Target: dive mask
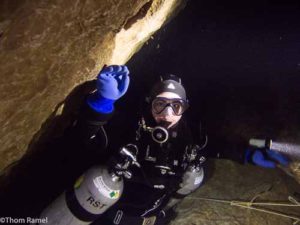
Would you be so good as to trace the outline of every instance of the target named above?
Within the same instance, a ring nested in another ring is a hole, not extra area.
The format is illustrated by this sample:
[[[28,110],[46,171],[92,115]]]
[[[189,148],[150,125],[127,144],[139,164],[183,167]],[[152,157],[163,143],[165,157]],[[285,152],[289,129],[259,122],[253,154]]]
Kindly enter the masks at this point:
[[[172,99],[161,97],[157,97],[153,99],[152,104],[152,108],[155,113],[158,114],[162,113],[169,105],[171,107],[175,115],[179,116],[183,114],[184,112],[188,107],[188,102],[185,100],[178,98],[172,98]]]

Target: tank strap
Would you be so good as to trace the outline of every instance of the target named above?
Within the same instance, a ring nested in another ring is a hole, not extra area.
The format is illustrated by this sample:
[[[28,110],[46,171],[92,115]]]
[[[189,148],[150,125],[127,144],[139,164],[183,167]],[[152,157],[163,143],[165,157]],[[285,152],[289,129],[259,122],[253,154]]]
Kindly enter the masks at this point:
[[[68,188],[65,193],[65,197],[66,203],[69,209],[73,215],[77,218],[82,221],[89,222],[95,221],[101,214],[94,214],[89,212],[82,207],[76,197],[75,193],[74,188]]]

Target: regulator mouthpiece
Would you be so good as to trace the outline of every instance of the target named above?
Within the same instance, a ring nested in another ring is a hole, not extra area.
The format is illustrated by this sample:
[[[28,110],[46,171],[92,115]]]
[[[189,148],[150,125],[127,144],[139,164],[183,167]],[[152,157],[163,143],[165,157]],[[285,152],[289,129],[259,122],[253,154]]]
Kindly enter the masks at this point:
[[[153,140],[158,143],[165,143],[168,139],[169,135],[167,129],[161,126],[157,126],[152,129],[151,134]]]

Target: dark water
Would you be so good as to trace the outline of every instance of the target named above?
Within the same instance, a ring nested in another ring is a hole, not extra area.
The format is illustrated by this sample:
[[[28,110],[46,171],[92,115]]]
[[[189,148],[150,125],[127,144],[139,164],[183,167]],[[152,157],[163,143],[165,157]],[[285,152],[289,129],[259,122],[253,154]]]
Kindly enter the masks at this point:
[[[126,104],[134,104],[133,97],[136,93],[142,92],[148,88],[159,75],[166,73],[173,73],[181,77],[190,97],[191,107],[190,111],[194,119],[201,117],[210,133],[216,133],[234,141],[236,136],[247,138],[254,136],[289,139],[299,139],[298,131],[300,126],[299,112],[300,94],[300,11],[298,4],[280,3],[269,3],[263,0],[258,3],[249,2],[221,1],[196,1],[189,1],[187,6],[179,15],[160,31],[129,62],[132,78],[131,87]]]

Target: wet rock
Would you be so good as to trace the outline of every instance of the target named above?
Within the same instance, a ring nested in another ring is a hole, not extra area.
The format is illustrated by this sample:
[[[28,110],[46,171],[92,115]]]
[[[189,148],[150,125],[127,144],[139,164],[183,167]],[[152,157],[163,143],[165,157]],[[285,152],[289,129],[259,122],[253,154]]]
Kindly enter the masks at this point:
[[[226,160],[217,160],[215,163],[215,168],[212,176],[203,186],[190,196],[183,200],[177,208],[178,214],[177,218],[170,225],[200,225],[204,224],[208,225],[227,224],[246,225],[261,224],[291,224],[292,219],[286,218],[280,216],[232,205],[230,203],[233,201],[254,202],[267,202],[271,203],[286,202],[289,204],[294,204],[288,201],[288,197],[291,196],[296,199],[295,195],[300,189],[299,184],[279,170],[273,170],[265,169],[249,165],[242,165]],[[260,206],[253,205],[253,207],[271,210],[300,218],[300,206],[296,207]]]
[[[169,1],[151,0],[131,1],[127,0],[115,1],[103,0],[71,1],[67,0],[59,1],[14,1],[6,0],[0,2],[0,71],[1,75],[0,88],[0,170],[21,158],[28,149],[29,144],[33,145],[47,126],[44,122],[52,123],[47,119],[53,115],[58,104],[62,102],[75,86],[87,80],[93,79],[104,64],[124,64],[134,52],[158,29],[162,26],[171,15],[179,10],[185,1]]]

